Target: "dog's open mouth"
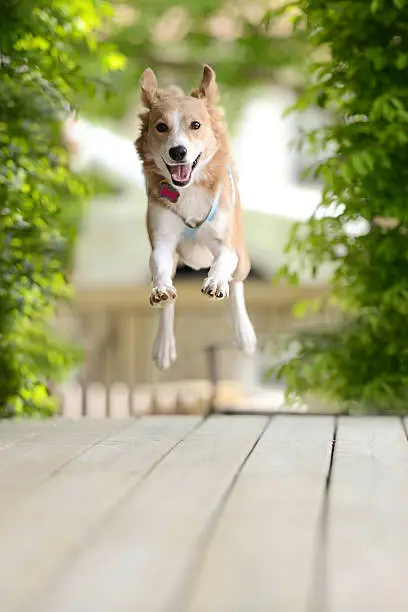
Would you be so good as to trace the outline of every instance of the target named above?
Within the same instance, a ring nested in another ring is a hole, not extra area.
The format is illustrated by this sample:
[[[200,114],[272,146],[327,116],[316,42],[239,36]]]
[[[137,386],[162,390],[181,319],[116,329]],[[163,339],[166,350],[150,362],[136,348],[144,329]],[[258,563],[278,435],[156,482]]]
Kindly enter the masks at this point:
[[[192,164],[184,164],[170,165],[166,163],[166,166],[171,176],[173,184],[177,186],[183,187],[189,184],[191,179],[192,173],[196,166],[201,155],[200,153]]]

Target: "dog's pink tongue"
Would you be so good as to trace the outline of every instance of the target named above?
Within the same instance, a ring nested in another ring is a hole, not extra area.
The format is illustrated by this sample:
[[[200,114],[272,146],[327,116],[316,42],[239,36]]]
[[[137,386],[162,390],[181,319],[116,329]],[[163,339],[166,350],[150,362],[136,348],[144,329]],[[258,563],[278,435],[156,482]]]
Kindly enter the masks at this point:
[[[181,165],[177,165],[171,166],[171,170],[172,178],[175,180],[180,182],[184,182],[188,180],[190,176],[191,172],[191,164],[185,164]]]

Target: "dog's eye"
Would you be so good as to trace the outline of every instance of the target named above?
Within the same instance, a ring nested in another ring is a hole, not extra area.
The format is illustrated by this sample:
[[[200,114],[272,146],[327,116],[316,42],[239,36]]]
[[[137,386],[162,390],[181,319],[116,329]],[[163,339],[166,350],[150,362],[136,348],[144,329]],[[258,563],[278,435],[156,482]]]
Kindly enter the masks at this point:
[[[161,133],[167,132],[168,130],[168,126],[163,122],[161,122],[156,125],[156,130]]]
[[[197,121],[193,121],[191,124],[191,129],[196,130],[198,130],[201,126],[201,124]]]

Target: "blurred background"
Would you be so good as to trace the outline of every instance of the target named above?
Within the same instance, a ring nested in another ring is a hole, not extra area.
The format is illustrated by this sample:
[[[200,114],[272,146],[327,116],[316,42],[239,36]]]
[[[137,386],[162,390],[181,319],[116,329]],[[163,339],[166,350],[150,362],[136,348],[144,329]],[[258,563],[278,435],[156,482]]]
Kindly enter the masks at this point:
[[[95,86],[94,96],[79,98],[76,116],[68,120],[65,128],[73,169],[98,181],[98,194],[87,203],[75,251],[72,275],[76,295],[72,305],[60,307],[57,326],[84,348],[84,360],[61,389],[64,413],[73,416],[86,412],[95,416],[133,412],[203,412],[213,402],[217,408],[232,410],[286,410],[283,385],[267,374],[273,364],[285,357],[278,349],[282,336],[300,324],[293,307],[300,300],[324,297],[329,271],[322,268],[317,280],[305,275],[298,287],[272,282],[284,260],[284,249],[294,222],[308,218],[319,202],[322,185],[301,175],[311,161],[301,148],[292,146],[302,133],[328,120],[318,109],[284,116],[284,110],[294,103],[304,84],[307,49],[302,30],[293,31],[296,11],[279,12],[280,3],[273,0],[237,1],[202,0],[170,2],[166,0],[130,0],[113,2],[113,14],[104,22],[98,37],[117,46],[113,59],[120,69],[112,76],[107,97],[104,83]],[[247,306],[259,338],[259,354],[249,359],[234,349],[226,304],[213,304],[203,299],[199,289],[204,273],[181,268],[175,280],[179,293],[176,311],[177,361],[169,371],[159,373],[150,357],[157,323],[157,313],[149,307],[149,249],[145,227],[146,200],[141,166],[133,145],[138,133],[138,80],[147,65],[154,69],[162,86],[176,83],[188,91],[199,83],[203,63],[210,63],[216,71],[239,175],[247,242],[253,270],[246,284]],[[324,308],[302,320],[302,326],[328,319]],[[294,410],[308,410],[305,404],[290,407]]]
[[[406,610],[402,587],[406,556],[407,419],[341,418],[148,418],[127,422],[104,418],[146,414],[317,412],[345,410],[330,398],[343,398],[349,414],[408,412],[408,347],[407,214],[408,91],[406,87],[408,2],[302,0],[303,17],[271,0],[0,0],[0,478],[1,600],[3,612],[81,610],[262,610],[388,610],[388,591],[394,595],[392,611]],[[250,359],[236,350],[226,304],[206,301],[200,290],[205,273],[182,268],[177,275],[176,335],[178,360],[169,371],[158,372],[150,356],[159,318],[150,305],[149,247],[145,228],[146,202],[141,166],[133,144],[139,133],[139,79],[146,66],[153,67],[162,85],[179,84],[186,91],[198,85],[204,62],[215,68],[239,174],[245,233],[253,269],[246,283],[247,307],[259,339],[258,353]],[[293,145],[305,133],[329,122],[334,151],[320,172],[326,184],[305,177],[304,170],[319,161]],[[285,252],[297,223],[313,218],[296,229],[307,237]],[[285,381],[276,378],[276,366],[283,363],[283,373],[295,403],[285,402]],[[321,54],[326,62],[310,76],[310,66]],[[58,413],[74,419],[38,420]],[[329,301],[329,280],[339,312]],[[302,95],[296,112],[284,113]]]

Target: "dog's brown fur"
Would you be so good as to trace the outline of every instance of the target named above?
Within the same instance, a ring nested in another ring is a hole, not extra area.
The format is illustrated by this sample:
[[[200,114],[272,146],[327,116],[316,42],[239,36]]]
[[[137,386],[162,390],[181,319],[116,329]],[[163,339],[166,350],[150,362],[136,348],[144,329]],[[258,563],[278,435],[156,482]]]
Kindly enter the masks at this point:
[[[190,107],[194,108],[195,117],[198,109],[202,116],[208,119],[217,143],[217,152],[208,164],[205,175],[197,184],[205,189],[214,196],[220,183],[226,185],[227,165],[232,169],[235,182],[237,185],[237,174],[231,157],[226,127],[223,121],[223,111],[218,106],[218,91],[212,69],[206,66],[203,75],[199,88],[193,90],[189,96],[185,95],[183,91],[176,87],[165,89],[159,89],[153,71],[146,71],[141,85],[142,101],[146,109],[140,114],[141,126],[140,134],[135,144],[138,153],[142,161],[146,182],[148,199],[162,205],[163,203],[159,196],[160,182],[163,177],[152,158],[149,152],[148,140],[149,136],[149,124],[162,114],[182,104],[188,113]],[[244,281],[250,272],[250,264],[247,250],[245,246],[241,203],[237,189],[235,207],[231,214],[231,220],[225,244],[238,254],[238,264],[233,277],[239,281]],[[220,202],[220,208],[232,208],[231,187],[228,182],[228,190],[224,189]],[[148,214],[147,226],[150,241],[153,247],[154,237],[150,227]]]

